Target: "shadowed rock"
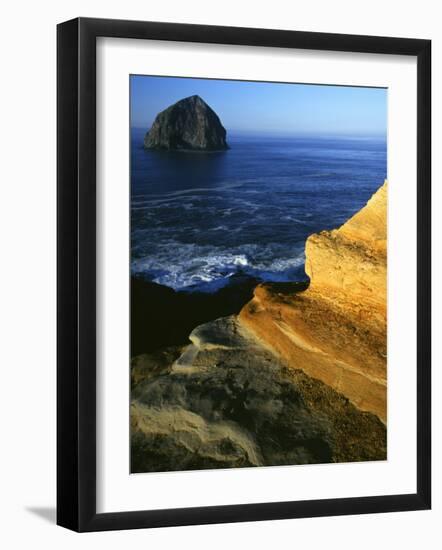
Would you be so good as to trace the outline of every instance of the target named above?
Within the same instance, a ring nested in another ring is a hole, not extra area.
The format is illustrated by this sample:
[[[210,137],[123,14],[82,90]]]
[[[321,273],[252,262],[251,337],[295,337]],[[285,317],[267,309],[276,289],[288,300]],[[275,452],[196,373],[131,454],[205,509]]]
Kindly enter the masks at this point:
[[[228,146],[226,140],[226,131],[216,113],[197,94],[179,101],[158,114],[150,130],[145,136],[144,145],[146,149],[169,150],[214,151],[227,150]]]
[[[214,293],[176,291],[165,286],[131,277],[131,353],[132,357],[173,346],[187,344],[189,335],[194,328],[213,319],[230,315],[239,312],[244,305],[253,297],[253,290],[259,281],[250,277],[235,275],[230,278],[230,284]]]
[[[263,347],[234,315],[201,325],[190,334],[190,343],[173,362],[173,354],[168,350],[169,365],[165,354],[149,354],[134,359],[132,363],[131,442],[131,472],[141,472],[272,465],[305,464],[364,460],[381,460],[386,458],[386,428],[374,415],[360,412],[346,399],[321,382],[313,380],[300,371],[292,371],[286,368],[273,353]],[[140,376],[140,365],[144,368],[144,376]]]

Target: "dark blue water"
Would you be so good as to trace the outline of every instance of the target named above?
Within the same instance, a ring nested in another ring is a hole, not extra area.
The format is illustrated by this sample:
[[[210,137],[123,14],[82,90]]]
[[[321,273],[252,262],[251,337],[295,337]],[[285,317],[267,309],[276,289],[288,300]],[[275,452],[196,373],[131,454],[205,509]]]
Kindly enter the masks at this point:
[[[131,138],[131,221],[132,273],[158,283],[179,289],[212,291],[227,283],[234,273],[244,273],[268,281],[304,280],[304,247],[307,236],[314,232],[339,226],[361,208],[386,178],[386,140],[355,138],[291,138],[228,136],[230,150],[218,153],[180,153],[147,151],[143,149],[144,129],[133,129]]]

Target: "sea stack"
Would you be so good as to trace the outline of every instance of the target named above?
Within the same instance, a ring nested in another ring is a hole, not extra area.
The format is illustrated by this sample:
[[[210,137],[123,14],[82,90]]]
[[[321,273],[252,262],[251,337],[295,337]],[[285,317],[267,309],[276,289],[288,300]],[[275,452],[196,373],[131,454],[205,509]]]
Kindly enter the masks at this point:
[[[157,115],[151,128],[146,134],[144,140],[145,149],[176,151],[221,151],[229,148],[226,139],[226,131],[218,116],[204,100],[196,94],[183,99],[172,105]]]

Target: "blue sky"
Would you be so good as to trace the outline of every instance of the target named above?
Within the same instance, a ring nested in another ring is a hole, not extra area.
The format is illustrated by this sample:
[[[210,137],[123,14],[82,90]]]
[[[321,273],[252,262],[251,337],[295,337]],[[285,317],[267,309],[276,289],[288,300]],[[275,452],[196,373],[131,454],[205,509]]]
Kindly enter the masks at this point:
[[[387,127],[387,89],[255,82],[131,75],[131,126],[149,129],[157,113],[179,100],[190,95],[198,94],[212,107],[219,116],[228,133],[243,132],[278,134],[346,135],[351,136],[385,136]]]

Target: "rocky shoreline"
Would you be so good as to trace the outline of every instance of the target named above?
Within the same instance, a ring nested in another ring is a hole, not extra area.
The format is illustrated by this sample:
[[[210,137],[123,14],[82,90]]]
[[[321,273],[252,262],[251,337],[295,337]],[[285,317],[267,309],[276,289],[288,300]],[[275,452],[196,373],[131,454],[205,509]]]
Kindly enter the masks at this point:
[[[241,310],[240,319],[264,345],[268,346],[289,365],[302,370],[308,375],[320,380],[348,398],[361,410],[375,413],[385,424],[387,419],[387,394],[386,367],[387,345],[387,303],[386,294],[387,272],[386,249],[387,183],[385,182],[365,206],[341,227],[332,231],[326,231],[310,236],[306,244],[306,271],[311,281],[308,289],[300,294],[282,293],[271,285],[261,285],[256,288],[253,299]]]
[[[307,241],[307,267],[312,283],[259,284],[256,280],[240,277],[235,283],[213,294],[180,292],[132,278],[131,445],[131,472],[139,472],[382,460],[386,460],[386,302],[381,283],[386,272],[382,229],[386,192],[386,183],[363,210],[338,230],[313,236]],[[320,274],[328,268],[328,279]]]

